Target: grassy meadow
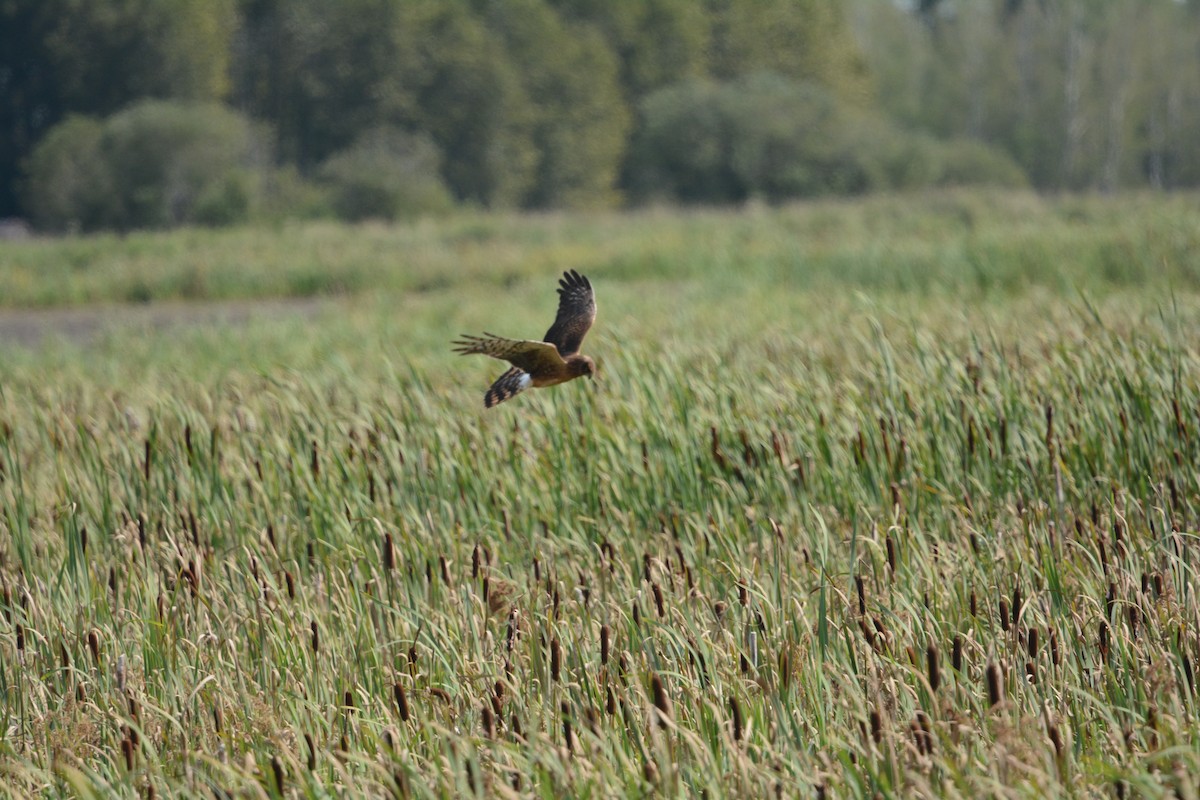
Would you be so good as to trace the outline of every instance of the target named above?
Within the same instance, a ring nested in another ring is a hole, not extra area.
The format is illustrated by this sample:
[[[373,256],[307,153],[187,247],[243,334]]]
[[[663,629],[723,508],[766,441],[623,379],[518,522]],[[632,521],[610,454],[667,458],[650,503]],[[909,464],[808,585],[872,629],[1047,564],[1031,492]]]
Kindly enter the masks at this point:
[[[83,342],[57,339],[31,349],[0,344],[0,792],[15,796],[380,797],[1195,797],[1200,788],[1200,472],[1200,196],[1047,197],[949,193],[717,211],[520,216],[474,214],[393,227],[326,224],[0,243],[0,308],[330,295],[316,313],[231,327],[120,328]],[[600,316],[583,349],[600,361],[599,377],[528,393],[485,413],[481,399],[500,362],[451,354],[449,340],[462,331],[537,338],[554,318],[556,276],[571,267],[590,276]]]

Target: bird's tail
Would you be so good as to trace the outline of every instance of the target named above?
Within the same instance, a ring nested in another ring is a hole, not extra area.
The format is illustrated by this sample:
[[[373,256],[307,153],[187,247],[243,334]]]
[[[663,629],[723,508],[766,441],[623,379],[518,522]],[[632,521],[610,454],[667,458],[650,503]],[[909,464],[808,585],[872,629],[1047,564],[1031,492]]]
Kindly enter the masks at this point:
[[[484,403],[486,408],[490,408],[515,396],[530,386],[532,382],[530,375],[517,367],[513,367],[498,378],[485,394]]]

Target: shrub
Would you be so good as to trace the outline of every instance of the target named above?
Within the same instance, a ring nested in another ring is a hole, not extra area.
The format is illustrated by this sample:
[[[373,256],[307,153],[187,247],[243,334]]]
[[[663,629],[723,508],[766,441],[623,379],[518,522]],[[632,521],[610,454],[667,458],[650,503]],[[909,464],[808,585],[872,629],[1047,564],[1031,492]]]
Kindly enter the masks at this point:
[[[377,127],[365,133],[348,148],[332,156],[322,164],[318,172],[319,179],[328,189],[333,210],[342,220],[357,221],[373,218],[391,220],[447,211],[452,205],[451,195],[439,175],[439,152],[429,138],[388,127]]]
[[[822,86],[796,82],[771,73],[759,73],[723,83],[690,79],[650,94],[642,103],[639,131],[632,144],[628,174],[631,193],[637,199],[666,199],[710,203],[739,202],[755,196],[771,201],[831,194],[856,194],[872,190],[977,183],[1024,186],[1024,174],[1012,160],[981,143],[963,141],[945,142],[901,130],[881,115],[843,102]]]
[[[32,152],[25,166],[29,178],[24,185],[25,204],[34,225],[41,229],[60,232],[96,229],[108,225],[112,217],[113,176],[106,162],[101,156],[102,124],[93,118],[73,116],[51,129]]]
[[[243,219],[253,210],[261,193],[261,176],[268,159],[268,138],[261,128],[235,112],[217,105],[194,105],[145,100],[103,121],[71,119],[54,128],[36,147],[29,162],[27,188],[36,223],[49,230],[112,228],[125,229],[167,227],[187,223],[226,224]]]

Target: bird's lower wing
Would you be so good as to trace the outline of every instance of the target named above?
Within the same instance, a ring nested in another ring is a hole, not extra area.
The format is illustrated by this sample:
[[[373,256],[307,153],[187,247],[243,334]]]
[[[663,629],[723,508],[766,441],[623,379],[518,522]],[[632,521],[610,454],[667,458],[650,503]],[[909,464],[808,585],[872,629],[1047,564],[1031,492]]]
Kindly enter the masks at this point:
[[[455,352],[462,354],[481,354],[506,361],[527,372],[536,374],[565,364],[555,345],[547,342],[532,340],[521,340],[509,339],[486,333],[484,336],[463,335],[453,343]]]

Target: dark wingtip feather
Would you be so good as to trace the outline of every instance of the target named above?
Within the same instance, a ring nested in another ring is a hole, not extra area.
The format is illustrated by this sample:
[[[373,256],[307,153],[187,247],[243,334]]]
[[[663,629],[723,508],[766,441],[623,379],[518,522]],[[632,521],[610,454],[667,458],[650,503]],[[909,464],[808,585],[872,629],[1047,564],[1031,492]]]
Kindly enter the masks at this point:
[[[564,272],[562,277],[559,282],[560,286],[558,293],[563,294],[577,288],[591,288],[590,282],[587,277],[582,275],[572,268]]]

